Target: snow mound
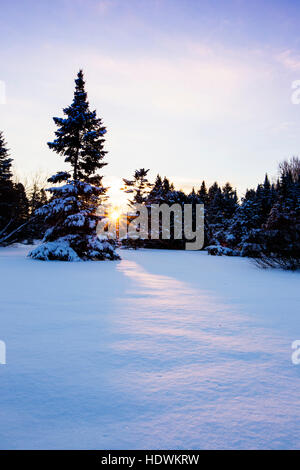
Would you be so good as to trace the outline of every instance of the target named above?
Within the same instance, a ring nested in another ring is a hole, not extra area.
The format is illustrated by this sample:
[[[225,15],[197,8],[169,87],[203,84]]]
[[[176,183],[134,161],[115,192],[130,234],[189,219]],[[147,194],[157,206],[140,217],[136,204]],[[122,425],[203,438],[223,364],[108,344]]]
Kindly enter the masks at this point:
[[[43,243],[36,248],[30,252],[28,256],[34,259],[47,261],[49,260],[72,261],[82,261],[77,254],[70,246],[67,241],[63,240],[58,240],[56,241]]]
[[[62,237],[53,241],[45,241],[40,245],[31,251],[27,256],[37,260],[49,261],[53,260],[66,261],[82,261],[93,260],[97,261],[104,260],[119,260],[120,256],[116,252],[111,243],[107,241],[99,241],[97,237],[89,236],[83,242],[81,238],[77,236],[70,236]]]

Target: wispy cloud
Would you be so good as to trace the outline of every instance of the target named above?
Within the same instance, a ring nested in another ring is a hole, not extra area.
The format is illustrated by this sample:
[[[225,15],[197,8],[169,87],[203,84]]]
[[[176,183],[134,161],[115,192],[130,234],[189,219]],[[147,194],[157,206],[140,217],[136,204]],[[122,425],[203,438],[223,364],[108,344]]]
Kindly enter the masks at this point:
[[[283,65],[286,68],[291,71],[299,71],[300,73],[300,55],[294,53],[290,50],[287,50],[280,52],[276,57],[279,63]]]
[[[211,50],[205,51],[205,46],[200,54],[170,59],[154,56],[139,58],[108,56],[96,53],[89,53],[89,62],[93,67],[99,78],[99,94],[120,106],[148,108],[171,114],[176,113],[185,115],[197,114],[199,119],[211,120],[215,117],[230,116],[240,117],[239,101],[244,95],[244,107],[249,99],[246,92],[248,86],[261,79],[266,79],[268,74],[267,67],[258,61],[254,64],[232,60],[225,60],[221,57],[214,57]]]

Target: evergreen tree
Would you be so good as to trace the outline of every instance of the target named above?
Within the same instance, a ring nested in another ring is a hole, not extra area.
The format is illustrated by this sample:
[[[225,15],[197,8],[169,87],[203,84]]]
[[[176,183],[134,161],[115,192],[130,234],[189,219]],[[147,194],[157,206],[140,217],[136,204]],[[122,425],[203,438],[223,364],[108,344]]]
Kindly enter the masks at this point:
[[[134,171],[133,179],[130,180],[123,178],[124,186],[123,190],[128,194],[132,194],[134,196],[128,200],[129,206],[131,207],[132,211],[127,222],[128,223],[134,219],[139,215],[139,211],[136,207],[137,204],[142,204],[147,206],[152,186],[147,177],[149,169],[141,168]],[[122,241],[123,246],[130,248],[136,249],[144,246],[145,240],[140,238],[134,239],[128,238],[124,238]],[[159,186],[159,178],[157,184]]]
[[[232,188],[231,184],[227,182],[223,188],[222,187],[223,203],[222,211],[224,219],[231,219],[234,214],[238,206],[238,199],[236,191]]]
[[[163,184],[161,176],[158,174],[156,178],[152,188],[147,198],[147,205],[155,204],[159,204],[163,202],[164,191],[163,188]]]
[[[11,167],[12,165],[12,161],[13,161],[9,156],[9,152],[7,148],[5,140],[3,134],[4,133],[0,131],[0,180],[3,185],[4,180],[5,181],[11,181],[12,175]]]
[[[36,215],[38,209],[45,205],[48,201],[45,189],[41,187],[37,180],[35,180],[29,193],[29,201],[28,199],[30,217],[31,217],[28,230],[28,238],[32,240],[37,239],[41,239],[43,234],[45,233],[46,227],[43,216],[39,215]]]
[[[260,236],[262,248],[256,258],[258,264],[264,267],[279,267],[285,269],[295,270],[300,268],[300,170],[297,178],[296,168],[297,160],[292,159],[292,169],[286,162],[280,163],[281,175],[276,187],[277,193],[277,197],[270,211],[266,220],[258,234]]]
[[[34,215],[37,209],[38,209],[47,203],[47,197],[45,189],[40,187],[39,186],[37,182],[34,182],[32,187],[29,193],[29,207],[30,215]]]
[[[158,174],[155,182],[147,200],[146,205],[150,209],[151,204],[166,205],[170,206],[174,204],[177,204],[181,205],[183,210],[184,203],[189,203],[196,202],[189,199],[191,198],[198,198],[194,191],[188,196],[181,191],[176,191],[172,182],[166,177],[162,180]],[[174,236],[174,224],[175,222],[174,213],[171,212],[170,219],[170,225],[169,230],[170,238],[163,238],[162,216],[159,219],[157,239],[151,239],[151,237],[144,241],[144,248],[169,249],[184,249],[184,240],[177,240]],[[149,225],[152,231],[150,212],[149,213]]]
[[[208,220],[211,225],[215,224],[222,223],[223,217],[222,211],[223,207],[223,196],[221,188],[213,186],[209,190],[209,202],[210,200],[208,207]]]
[[[174,187],[173,183],[170,183],[169,179],[166,177],[164,177],[164,179],[162,183],[163,188],[163,192],[166,196],[170,191],[174,191]]]
[[[70,165],[71,172],[60,172],[52,176],[48,181],[53,184],[64,183],[63,185],[52,187],[48,189],[52,196],[49,202],[36,211],[37,215],[42,215],[48,227],[42,244],[30,253],[31,258],[45,260],[52,259],[68,261],[118,259],[111,242],[107,240],[100,241],[96,233],[97,222],[99,218],[96,212],[100,202],[104,198],[106,191],[102,184],[102,177],[96,172],[107,164],[102,161],[106,153],[104,146],[106,130],[101,121],[96,115],[96,111],[90,111],[83,74],[80,70],[75,81],[76,86],[72,104],[63,110],[65,118],[54,117],[54,122],[58,128],[55,133],[56,139],[48,144],[49,148],[65,158],[65,162]]]
[[[282,197],[273,207],[267,220],[260,233],[262,241],[262,248],[256,259],[258,264],[264,267],[279,267],[284,269],[293,270],[300,269],[300,207],[291,208],[288,204],[287,205]]]
[[[1,235],[7,231],[5,230],[9,230],[13,223],[14,219],[14,187],[12,179],[12,173],[11,168],[12,164],[12,160],[9,156],[9,152],[7,148],[5,140],[2,132],[0,132],[0,233]]]
[[[124,189],[125,193],[129,194],[133,194],[133,198],[128,201],[130,205],[133,209],[136,204],[143,204],[147,201],[151,187],[152,187],[151,183],[148,181],[147,176],[149,169],[142,168],[135,171],[132,180],[130,180],[123,178],[124,185]]]
[[[28,220],[29,214],[29,204],[24,185],[21,183],[17,183],[14,187],[14,198],[15,214],[15,218],[14,225],[18,227],[19,226],[23,224]]]
[[[206,186],[205,181],[202,181],[201,187],[200,188],[198,192],[200,199],[204,205],[206,205],[208,201],[208,194]]]
[[[209,188],[208,193],[207,202],[209,206],[213,201],[215,196],[220,190],[220,188],[217,182],[216,182]]]

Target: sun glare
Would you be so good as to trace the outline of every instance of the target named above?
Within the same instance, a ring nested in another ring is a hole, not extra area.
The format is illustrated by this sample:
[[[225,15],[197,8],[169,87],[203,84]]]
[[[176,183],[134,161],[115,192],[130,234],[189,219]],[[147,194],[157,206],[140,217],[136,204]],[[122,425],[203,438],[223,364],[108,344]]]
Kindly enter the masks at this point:
[[[119,219],[121,215],[121,211],[117,208],[115,208],[110,212],[109,217],[111,220],[115,220],[115,221]]]

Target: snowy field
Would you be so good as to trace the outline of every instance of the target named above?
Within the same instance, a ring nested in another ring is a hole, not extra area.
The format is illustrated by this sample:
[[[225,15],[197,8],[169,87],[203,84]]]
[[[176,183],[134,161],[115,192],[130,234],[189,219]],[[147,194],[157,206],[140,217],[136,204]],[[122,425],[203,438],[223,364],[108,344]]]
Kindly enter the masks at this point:
[[[1,303],[0,324],[0,339],[7,343],[7,365],[0,365],[1,396],[0,405],[0,449],[98,449],[148,448],[152,449],[271,448],[300,448],[300,367],[291,362],[291,341],[300,338],[300,273],[259,270],[246,259],[211,257],[202,252],[140,251],[121,251],[123,261],[75,263],[33,261],[24,257],[31,247],[0,248]]]

